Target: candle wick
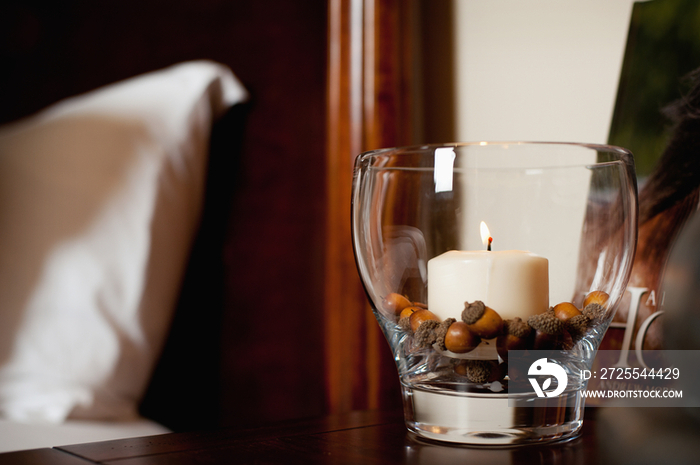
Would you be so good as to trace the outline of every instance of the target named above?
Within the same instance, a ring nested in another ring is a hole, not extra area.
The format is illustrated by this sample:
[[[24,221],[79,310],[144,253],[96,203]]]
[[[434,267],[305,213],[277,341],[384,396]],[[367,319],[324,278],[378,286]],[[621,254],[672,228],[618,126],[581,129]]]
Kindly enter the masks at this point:
[[[489,237],[488,240],[487,251],[491,251],[491,244],[493,239],[491,238],[493,237]]]

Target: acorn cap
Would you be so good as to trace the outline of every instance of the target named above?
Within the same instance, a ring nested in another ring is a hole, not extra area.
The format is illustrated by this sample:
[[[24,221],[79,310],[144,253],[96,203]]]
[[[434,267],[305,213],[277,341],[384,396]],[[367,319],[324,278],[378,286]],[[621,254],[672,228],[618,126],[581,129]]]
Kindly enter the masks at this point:
[[[588,326],[590,322],[590,318],[584,314],[580,314],[582,315],[577,315],[569,319],[565,324],[567,330],[574,340],[578,340],[586,333]]]
[[[598,320],[602,320],[605,318],[606,310],[604,307],[597,303],[591,303],[584,308],[582,312],[584,315],[588,316],[589,319],[593,321]]]
[[[449,327],[457,320],[453,318],[448,318],[442,322],[436,327],[435,331],[436,340],[435,342],[438,346],[441,351],[446,351],[445,342],[445,337]]]
[[[466,375],[469,380],[474,383],[486,383],[489,379],[493,365],[490,361],[484,360],[468,360],[466,364]]]
[[[400,318],[398,322],[399,327],[404,331],[410,334],[412,333],[410,321],[410,316],[405,316],[407,317]]]
[[[513,319],[504,320],[504,325],[503,330],[504,334],[509,334],[517,337],[523,339],[527,338],[532,332],[532,328],[518,316]]]
[[[482,317],[484,313],[486,308],[485,304],[481,301],[476,300],[473,303],[465,302],[465,307],[461,315],[462,319],[465,323],[470,325],[475,323]]]
[[[557,318],[556,318],[552,312],[546,312],[541,314],[530,316],[528,319],[528,324],[534,329],[550,335],[557,335],[563,333],[563,323]]]
[[[436,339],[435,329],[440,325],[440,322],[433,320],[424,320],[420,325],[414,335],[414,338],[417,344],[421,347],[426,348],[431,347],[435,343]]]

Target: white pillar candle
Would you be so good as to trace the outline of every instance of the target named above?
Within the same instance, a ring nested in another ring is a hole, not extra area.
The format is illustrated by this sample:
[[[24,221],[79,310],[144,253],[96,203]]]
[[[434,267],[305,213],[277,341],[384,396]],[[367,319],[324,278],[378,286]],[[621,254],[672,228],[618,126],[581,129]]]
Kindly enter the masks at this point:
[[[441,319],[454,318],[459,321],[466,302],[480,301],[497,312],[504,320],[518,317],[526,321],[529,316],[547,311],[549,304],[549,292],[548,259],[529,252],[515,250],[503,251],[449,251],[428,261],[428,309]]]

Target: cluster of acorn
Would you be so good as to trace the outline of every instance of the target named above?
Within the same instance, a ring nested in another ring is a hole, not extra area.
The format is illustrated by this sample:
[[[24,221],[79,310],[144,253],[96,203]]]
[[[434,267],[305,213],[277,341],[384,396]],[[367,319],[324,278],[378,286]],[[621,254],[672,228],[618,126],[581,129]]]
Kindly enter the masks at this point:
[[[448,351],[458,354],[468,353],[476,348],[482,340],[496,338],[496,349],[504,364],[498,365],[495,361],[473,360],[461,360],[455,366],[455,373],[466,376],[471,382],[482,383],[503,379],[507,371],[505,365],[509,350],[543,350],[568,349],[586,334],[589,328],[604,319],[609,295],[602,291],[593,291],[586,296],[581,311],[573,303],[563,302],[540,314],[530,316],[525,322],[519,317],[503,320],[497,312],[480,301],[466,302],[459,321],[451,317],[442,321],[422,303],[412,302],[404,296],[392,292],[385,298],[383,304],[384,309],[397,317],[400,328],[412,335],[416,344],[424,348],[437,347],[441,352]]]

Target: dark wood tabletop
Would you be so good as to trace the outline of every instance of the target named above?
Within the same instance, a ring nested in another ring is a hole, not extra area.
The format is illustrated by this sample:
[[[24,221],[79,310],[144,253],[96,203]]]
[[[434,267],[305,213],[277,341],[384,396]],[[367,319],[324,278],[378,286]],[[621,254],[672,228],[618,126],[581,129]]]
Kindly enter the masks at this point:
[[[430,443],[419,440],[405,429],[401,412],[367,411],[307,420],[298,420],[257,429],[230,429],[193,433],[177,433],[0,454],[0,465],[32,464],[85,465],[92,463],[127,465],[228,464],[326,463],[333,464],[479,464],[564,463],[568,465],[600,463],[598,443],[595,432],[595,418],[591,415],[585,420],[582,435],[572,441],[547,445],[497,449],[471,448]]]

